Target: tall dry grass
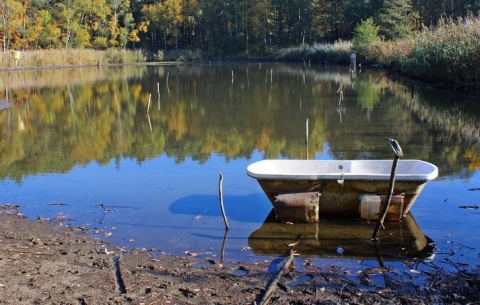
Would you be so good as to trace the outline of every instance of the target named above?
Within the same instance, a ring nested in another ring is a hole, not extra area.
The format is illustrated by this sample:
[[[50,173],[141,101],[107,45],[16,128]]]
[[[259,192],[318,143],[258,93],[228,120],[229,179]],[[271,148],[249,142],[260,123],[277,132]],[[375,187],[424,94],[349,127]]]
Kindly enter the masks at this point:
[[[119,64],[137,63],[146,62],[147,58],[142,51],[135,50],[113,49],[103,50],[81,49],[69,49],[65,50],[55,49],[49,50],[42,50],[24,51],[20,52],[20,58],[17,63],[13,56],[14,51],[7,51],[0,54],[0,63],[3,68],[10,68],[57,67],[80,66],[96,65]]]
[[[326,63],[324,62],[339,64],[349,64],[349,55],[352,49],[352,42],[348,41],[338,41],[334,43],[315,44],[311,46],[304,46],[281,49],[275,52],[272,56],[278,61],[309,61],[313,63]]]

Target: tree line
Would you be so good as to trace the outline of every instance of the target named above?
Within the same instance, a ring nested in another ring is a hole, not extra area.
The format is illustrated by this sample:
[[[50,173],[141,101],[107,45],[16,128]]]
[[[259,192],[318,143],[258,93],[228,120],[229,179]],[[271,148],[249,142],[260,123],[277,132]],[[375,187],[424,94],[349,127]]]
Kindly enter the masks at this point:
[[[371,18],[379,25],[381,35],[387,39],[401,38],[425,27],[435,28],[439,20],[462,18],[479,14],[480,0],[281,0],[137,0],[0,0],[0,34],[4,50],[22,50],[88,48],[98,49],[121,48],[149,50],[153,52],[186,49],[210,51],[217,55],[232,54],[266,55],[280,48],[351,39],[355,28],[361,21]]]

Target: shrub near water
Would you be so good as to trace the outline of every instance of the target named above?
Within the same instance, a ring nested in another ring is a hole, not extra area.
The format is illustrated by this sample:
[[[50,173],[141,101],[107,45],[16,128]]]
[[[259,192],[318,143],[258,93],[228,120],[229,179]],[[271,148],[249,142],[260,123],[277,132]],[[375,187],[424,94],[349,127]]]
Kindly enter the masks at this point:
[[[369,19],[363,21],[355,28],[353,40],[353,47],[355,51],[359,53],[360,58],[367,60],[371,59],[375,56],[373,50],[375,45],[380,42],[380,38],[379,34],[380,28],[379,26],[375,25],[372,18],[367,18]]]

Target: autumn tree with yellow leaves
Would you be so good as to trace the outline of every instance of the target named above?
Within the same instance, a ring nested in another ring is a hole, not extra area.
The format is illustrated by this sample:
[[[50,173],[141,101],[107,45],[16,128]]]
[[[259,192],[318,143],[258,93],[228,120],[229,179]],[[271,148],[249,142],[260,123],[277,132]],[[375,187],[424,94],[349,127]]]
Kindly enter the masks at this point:
[[[280,48],[296,46],[309,46],[318,43],[352,39],[356,25],[370,18],[380,25],[380,33],[389,33],[389,38],[393,40],[425,26],[435,28],[441,18],[453,20],[479,14],[480,0],[443,1],[439,0],[377,0],[365,1],[343,0],[224,0],[136,0],[0,0],[0,34],[4,50],[22,50],[88,48],[100,50],[111,48],[141,49],[153,52],[184,49],[209,51],[220,57],[225,54],[267,55]],[[387,21],[395,19],[394,24]]]

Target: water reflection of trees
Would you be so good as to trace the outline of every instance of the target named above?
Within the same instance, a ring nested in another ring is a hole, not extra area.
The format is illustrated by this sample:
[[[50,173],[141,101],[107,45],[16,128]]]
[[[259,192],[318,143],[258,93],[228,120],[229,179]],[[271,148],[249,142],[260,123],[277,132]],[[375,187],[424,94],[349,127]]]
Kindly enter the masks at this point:
[[[448,146],[438,146],[439,137],[452,138],[455,134],[460,142],[469,137],[478,141],[478,127],[467,111],[455,117],[459,130],[444,122],[449,110],[438,110],[422,102],[424,97],[399,83],[393,83],[381,73],[365,73],[358,75],[354,83],[348,83],[345,91],[344,120],[339,121],[337,88],[340,80],[337,73],[346,77],[345,71],[330,67],[316,67],[272,65],[219,65],[128,67],[111,69],[86,69],[59,71],[20,72],[0,79],[6,89],[4,98],[16,103],[14,107],[0,112],[0,130],[1,178],[9,177],[20,182],[24,175],[48,172],[65,172],[77,165],[84,165],[94,161],[103,164],[116,160],[119,167],[121,158],[133,158],[141,162],[164,154],[180,162],[188,158],[204,163],[213,154],[223,155],[227,159],[248,158],[257,150],[269,158],[283,157],[304,159],[321,153],[326,140],[335,158],[383,158],[391,155],[388,145],[377,140],[391,135],[378,133],[389,131],[402,143],[408,143],[413,151],[412,157],[439,161],[434,155],[439,155],[451,164],[460,159],[468,159],[474,168],[478,162],[478,151],[460,146],[453,150]],[[305,145],[305,118],[309,118],[309,144]],[[413,111],[421,119],[412,121],[409,111]],[[421,120],[426,120],[432,130],[426,130]],[[146,113],[150,94],[152,104]]]
[[[339,139],[340,143],[336,142],[332,144],[334,151],[339,151],[338,158],[369,158],[373,156],[377,158],[390,158],[392,152],[379,150],[383,142],[368,139],[368,134],[379,135],[376,131],[367,129],[372,128],[383,130],[386,136],[393,137],[404,143],[408,158],[415,158],[427,160],[439,165],[442,176],[458,173],[463,176],[480,167],[480,124],[478,119],[480,115],[480,110],[475,106],[474,98],[454,92],[449,92],[437,90],[430,90],[410,81],[393,81],[384,76],[373,75],[364,80],[365,84],[358,82],[354,84],[357,96],[356,103],[363,109],[367,109],[368,119],[365,119],[364,113],[355,108],[351,109],[356,113],[350,115],[355,120],[344,120],[343,124],[348,125],[342,130],[332,130],[333,135],[327,137],[331,139]],[[365,121],[373,121],[382,122],[381,126],[365,124]],[[351,140],[341,138],[341,132],[349,132]],[[374,101],[379,100],[371,106],[365,105],[363,101]],[[378,111],[387,105],[388,109]],[[465,164],[469,164],[466,171]],[[364,149],[359,151],[358,146]]]
[[[416,96],[408,106],[417,116],[420,121],[431,129],[434,136],[432,146],[436,147],[443,164],[453,171],[461,172],[458,165],[468,163],[468,170],[471,171],[480,168],[480,110],[477,105],[478,97],[465,94],[454,93],[441,90],[424,90],[416,92]]]

